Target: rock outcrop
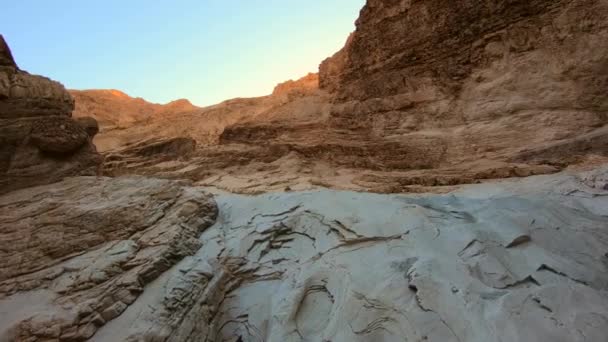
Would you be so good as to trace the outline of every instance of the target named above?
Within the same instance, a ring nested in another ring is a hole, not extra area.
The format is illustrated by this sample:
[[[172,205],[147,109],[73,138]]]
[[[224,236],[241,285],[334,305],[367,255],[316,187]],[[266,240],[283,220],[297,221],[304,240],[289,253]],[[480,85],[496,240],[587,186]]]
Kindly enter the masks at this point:
[[[0,35],[0,193],[38,184],[44,184],[58,181],[67,176],[96,174],[102,159],[91,142],[96,130],[92,129],[95,124],[90,119],[79,123],[70,117],[75,102],[61,84],[41,76],[31,75],[18,68],[4,39]]]
[[[141,295],[147,285],[152,282],[184,257],[195,253],[200,247],[199,234],[214,222],[218,210],[211,197],[200,190],[187,187],[177,182],[142,178],[117,178],[75,177],[60,183],[20,190],[0,198],[0,269],[0,341],[40,341],[52,339],[59,340],[82,341],[92,336],[97,329],[118,316]]]
[[[54,340],[131,341],[394,341],[413,340],[442,342],[455,341],[487,342],[496,341],[603,341],[608,331],[608,211],[607,168],[588,173],[542,176],[494,184],[472,185],[447,195],[383,195],[325,190],[248,196],[219,193],[213,202],[202,190],[173,181],[142,178],[73,178],[56,184],[17,191],[0,198],[0,255],[3,261],[0,283],[0,339],[36,341]]]

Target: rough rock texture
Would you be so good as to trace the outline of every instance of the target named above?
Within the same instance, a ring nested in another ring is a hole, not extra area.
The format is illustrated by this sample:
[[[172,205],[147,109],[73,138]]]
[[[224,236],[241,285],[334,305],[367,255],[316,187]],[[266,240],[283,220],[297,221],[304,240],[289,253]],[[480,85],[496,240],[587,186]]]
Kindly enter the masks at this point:
[[[38,341],[48,340],[139,341],[475,341],[603,341],[608,333],[608,167],[589,173],[531,177],[524,180],[469,186],[447,195],[381,195],[327,190],[250,196],[222,194],[215,197],[220,211],[215,224],[207,229],[216,216],[216,205],[201,189],[184,186],[177,182],[140,178],[73,178],[61,183],[18,191],[0,198],[0,250],[4,261],[0,275],[0,339]]]
[[[368,0],[344,49],[322,63],[319,73],[278,85],[272,95],[251,99],[237,99],[201,109],[179,100],[169,115],[149,115],[148,104],[116,91],[79,93],[88,115],[103,116],[108,103],[129,103],[135,113],[115,116],[100,124],[108,174],[138,173],[170,178],[186,178],[215,187],[216,199],[190,183],[139,177],[98,178],[77,176],[54,184],[14,191],[0,197],[0,341],[458,341],[606,341],[608,327],[608,167],[578,174],[571,169],[596,165],[608,160],[607,89],[608,3],[603,0],[510,1]],[[94,119],[70,119],[71,99],[60,84],[19,71],[4,41],[0,38],[0,192],[85,172],[97,164],[91,140],[100,128]],[[444,195],[387,195],[329,190],[293,192],[316,186],[384,192],[423,191],[440,185]],[[456,192],[449,186],[489,179],[557,172],[568,166],[571,170],[554,175],[460,187]],[[217,188],[247,193],[285,190],[254,196],[221,193]]]
[[[62,153],[60,154],[73,152],[85,144],[90,137],[86,130],[77,122],[68,117],[53,117],[35,121],[32,125],[30,135],[31,142],[43,152]]]
[[[93,130],[86,128],[94,124],[90,119],[85,126],[76,122],[70,117],[74,104],[73,99],[61,84],[41,76],[30,75],[17,67],[4,38],[0,35],[0,193],[34,185],[55,182],[67,176],[80,175],[95,175],[102,159],[91,142],[94,135]]]
[[[292,102],[298,103],[298,98],[318,96],[318,74],[310,74],[298,80],[291,80],[278,85],[272,95],[255,98],[239,98],[225,101],[219,104],[203,108],[194,107],[186,100],[178,100],[165,105],[161,105],[150,103],[140,98],[133,98],[117,90],[70,90],[76,101],[75,117],[92,116],[100,122],[101,134],[96,137],[95,142],[101,152],[120,150],[129,145],[141,143],[149,139],[151,135],[159,139],[182,137],[195,139],[200,146],[210,146],[217,145],[224,128],[240,122],[248,122],[260,120],[266,122],[278,117],[306,115],[306,109],[293,111]],[[305,103],[303,107],[311,107]]]
[[[352,32],[347,39],[344,47],[332,56],[322,61],[319,67],[319,76],[320,74],[319,84],[320,88],[329,90],[331,92],[335,92],[337,89],[338,81],[343,73],[349,57],[348,53],[351,47],[354,35]]]
[[[17,191],[0,198],[0,337],[1,341],[45,341],[54,339],[80,341],[91,337],[98,328],[121,314],[144,290],[145,286],[186,256],[194,254],[200,247],[199,234],[214,222],[217,208],[212,198],[199,189],[189,188],[178,182],[140,178],[115,178],[76,177],[59,183]]]
[[[314,95],[317,91],[319,87],[319,77],[317,73],[309,73],[309,74],[297,80],[291,80],[278,84],[274,89],[272,95],[278,96],[283,95],[291,99],[308,95]]]
[[[448,341],[603,341],[608,331],[608,229],[608,192],[604,189],[608,168],[587,174],[534,177],[522,181],[470,187],[449,195],[393,196],[331,191],[273,194],[250,197],[235,195],[219,195],[216,199],[220,207],[218,222],[201,236],[203,247],[150,285],[144,294],[118,318],[100,330],[93,341],[138,340],[184,341]]]
[[[17,66],[15,62],[9,47],[5,41],[3,37],[1,38],[0,39],[0,67],[17,68]]]
[[[159,176],[158,173],[148,170],[150,167],[152,170],[159,165],[173,165],[177,163],[189,163],[194,152],[197,144],[195,140],[191,138],[177,137],[179,138],[153,138],[129,145],[125,146],[124,148],[107,153],[104,160],[105,174],[115,176],[123,174],[129,174],[130,169],[134,168],[138,170],[137,174]]]
[[[608,101],[604,95],[608,85],[608,57],[604,52],[608,47],[608,24],[604,19],[608,13],[608,4],[602,0],[548,1],[405,1],[368,0],[357,22],[357,29],[343,50],[320,66],[321,86],[333,93],[336,104],[332,111],[332,125],[337,129],[353,130],[374,141],[390,141],[406,150],[413,138],[430,141],[429,153],[438,156],[434,168],[462,163],[468,160],[486,158],[505,161],[532,161],[521,156],[536,151],[534,162],[559,166],[576,161],[564,161],[558,154],[540,152],[557,145],[571,145],[576,156],[594,153],[607,155],[605,147]],[[586,134],[600,135],[602,143],[581,149],[577,139]]]

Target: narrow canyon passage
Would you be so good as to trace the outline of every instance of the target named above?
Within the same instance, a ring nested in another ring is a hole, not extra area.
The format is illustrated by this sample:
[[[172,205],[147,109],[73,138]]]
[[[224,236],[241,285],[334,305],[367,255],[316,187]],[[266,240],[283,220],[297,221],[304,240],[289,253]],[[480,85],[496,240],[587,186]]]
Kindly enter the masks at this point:
[[[308,1],[297,2],[209,1],[141,3],[73,2],[67,7],[51,2],[18,2],[0,9],[0,114],[0,342],[126,341],[131,342],[352,342],[377,341],[440,342],[608,342],[608,19],[608,0],[460,0],[376,0]]]

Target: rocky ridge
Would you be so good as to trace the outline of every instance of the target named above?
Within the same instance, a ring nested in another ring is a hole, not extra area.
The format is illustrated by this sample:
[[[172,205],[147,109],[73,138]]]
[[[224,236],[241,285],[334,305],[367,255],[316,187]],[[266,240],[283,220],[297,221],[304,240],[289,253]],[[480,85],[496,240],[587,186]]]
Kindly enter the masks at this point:
[[[73,116],[77,118],[84,117],[94,117],[99,123],[102,134],[96,137],[95,143],[99,150],[102,151],[132,142],[144,140],[147,136],[138,132],[133,132],[135,128],[145,126],[155,122],[167,120],[182,113],[189,113],[197,110],[198,108],[185,99],[176,100],[163,105],[148,102],[141,98],[134,98],[118,90],[112,89],[105,90],[69,90],[70,95],[75,99],[75,105]],[[126,130],[132,128],[131,132]]]

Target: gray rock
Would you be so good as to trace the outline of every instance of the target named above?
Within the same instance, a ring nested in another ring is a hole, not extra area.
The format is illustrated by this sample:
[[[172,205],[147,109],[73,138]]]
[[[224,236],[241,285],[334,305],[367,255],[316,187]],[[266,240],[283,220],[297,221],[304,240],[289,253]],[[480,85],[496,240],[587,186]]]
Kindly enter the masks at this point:
[[[327,190],[253,195],[218,194],[214,201],[203,190],[173,181],[144,178],[74,178],[55,184],[23,190],[0,196],[0,256],[4,262],[0,271],[0,340],[147,341],[511,341],[603,341],[608,333],[608,192],[595,184],[608,176],[608,166],[588,173],[568,173],[469,186],[445,195],[385,195]]]
[[[135,177],[114,179],[89,177],[77,177],[55,184],[16,191],[0,198],[0,289],[0,341],[43,340],[50,337],[72,340],[83,340],[93,335],[100,326],[120,315],[143,291],[146,285],[186,256],[194,254],[200,247],[199,234],[214,222],[217,208],[211,197],[199,189],[185,187],[178,182]]]
[[[480,341],[602,341],[608,333],[608,261],[604,255],[608,247],[608,192],[585,185],[586,179],[606,177],[608,169],[604,168],[590,174],[533,177],[524,180],[471,186],[447,195],[380,195],[326,190],[248,196],[221,194],[216,197],[220,210],[217,223],[201,235],[202,248],[153,281],[125,312],[102,328],[91,340],[98,341]]]

